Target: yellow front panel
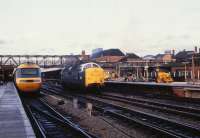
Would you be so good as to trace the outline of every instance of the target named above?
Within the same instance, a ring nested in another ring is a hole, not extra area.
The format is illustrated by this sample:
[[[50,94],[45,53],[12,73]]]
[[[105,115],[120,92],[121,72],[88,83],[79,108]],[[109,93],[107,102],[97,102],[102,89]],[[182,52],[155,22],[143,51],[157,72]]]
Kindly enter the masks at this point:
[[[104,83],[104,70],[101,68],[89,68],[85,70],[85,85],[86,87],[92,85],[96,84],[99,85],[103,85]]]
[[[17,78],[16,80],[16,84],[19,90],[22,91],[26,92],[35,91],[39,90],[41,87],[41,78]],[[34,82],[27,82],[25,81],[30,81],[30,80]]]

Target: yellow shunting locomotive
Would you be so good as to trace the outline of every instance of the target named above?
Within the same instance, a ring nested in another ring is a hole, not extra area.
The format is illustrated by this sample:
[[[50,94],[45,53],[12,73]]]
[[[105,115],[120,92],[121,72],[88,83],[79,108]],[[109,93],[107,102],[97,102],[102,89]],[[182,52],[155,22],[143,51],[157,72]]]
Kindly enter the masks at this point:
[[[76,65],[64,68],[61,73],[61,79],[63,86],[67,88],[68,87],[75,87],[79,86],[81,88],[98,87],[100,87],[104,85],[104,70],[97,64],[92,62],[88,62],[90,63],[76,64]]]
[[[157,73],[156,82],[159,83],[169,83],[173,82],[173,80],[170,74],[166,72],[162,71],[158,71]]]
[[[38,93],[40,92],[41,84],[42,86],[41,72],[40,67],[38,65],[31,63],[26,63],[19,65],[14,71],[14,82],[18,90],[21,92],[27,93],[28,92],[34,92]]]

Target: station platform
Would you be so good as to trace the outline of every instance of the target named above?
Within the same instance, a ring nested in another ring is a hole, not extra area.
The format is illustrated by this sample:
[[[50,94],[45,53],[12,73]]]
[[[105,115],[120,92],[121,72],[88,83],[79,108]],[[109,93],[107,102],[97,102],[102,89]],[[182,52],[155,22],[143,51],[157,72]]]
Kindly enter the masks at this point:
[[[131,82],[113,81],[105,81],[105,85],[108,87],[117,87],[121,89],[122,88],[128,88],[130,89],[139,91],[140,90],[143,92],[155,92],[168,95],[174,95],[178,97],[192,98],[199,99],[200,99],[200,85],[196,85],[185,82],[179,82],[165,83],[147,82]]]
[[[105,81],[105,83],[111,83],[116,84],[114,83],[118,84],[116,83],[121,84],[129,84],[138,85],[142,85],[157,86],[162,86],[177,87],[184,87],[185,89],[185,87],[189,88],[187,87],[193,88],[197,88],[197,89],[199,88],[200,90],[200,85],[197,85],[189,84],[186,82],[179,82],[165,83],[148,82],[130,82],[116,81]]]
[[[22,104],[16,89],[13,83],[10,83],[0,86],[0,138],[36,138],[33,129],[27,116],[25,112]]]

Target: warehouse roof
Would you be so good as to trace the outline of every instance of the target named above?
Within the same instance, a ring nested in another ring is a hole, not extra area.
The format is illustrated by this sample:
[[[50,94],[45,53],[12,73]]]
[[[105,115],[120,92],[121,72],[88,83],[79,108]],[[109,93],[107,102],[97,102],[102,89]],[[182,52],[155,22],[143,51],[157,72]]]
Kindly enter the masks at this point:
[[[133,53],[127,53],[126,56],[128,58],[132,58],[136,59],[141,58],[139,56]]]
[[[181,62],[191,60],[192,56],[192,53],[193,55],[194,51],[188,51],[184,50],[180,52],[175,55],[176,61],[180,61]]]
[[[92,58],[96,58],[106,56],[125,56],[123,52],[119,49],[107,49],[109,50],[104,50],[97,53],[92,56]]]

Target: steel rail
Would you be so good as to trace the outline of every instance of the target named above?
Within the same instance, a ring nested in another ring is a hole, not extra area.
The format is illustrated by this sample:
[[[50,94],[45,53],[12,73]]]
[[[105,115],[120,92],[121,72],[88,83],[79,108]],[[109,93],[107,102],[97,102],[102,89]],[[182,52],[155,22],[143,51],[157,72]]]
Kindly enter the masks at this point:
[[[44,138],[47,137],[63,137],[63,138],[67,137],[74,138],[78,137],[83,138],[95,138],[97,137],[92,135],[88,133],[87,133],[75,124],[70,121],[64,117],[43,101],[38,100],[36,101],[41,103],[33,104],[31,103],[27,105],[27,108],[29,113],[37,125],[40,131]]]
[[[33,123],[35,130],[34,131],[36,132],[36,136],[42,138],[48,138],[46,136],[46,132],[44,128],[40,125],[36,118],[33,114],[34,114],[28,105],[27,107],[26,105],[27,112],[30,118],[32,123]]]
[[[137,120],[134,120],[137,123],[144,126],[148,126],[148,127],[166,135],[174,137],[184,137],[184,138],[192,136],[192,137],[198,135],[200,131],[199,128],[196,127],[189,124],[183,123],[162,117],[158,116],[160,115],[155,115],[148,113],[142,112],[138,110],[137,111],[125,108],[118,105],[114,105],[110,103],[106,103],[103,101],[98,100],[90,97],[90,98],[85,96],[75,95],[73,96],[75,97],[79,97],[79,102],[84,100],[85,99],[92,101],[93,105],[96,107],[100,105],[102,106],[103,105],[102,109],[101,109],[104,113],[115,114],[115,115],[117,114],[123,118],[127,117],[127,114],[132,114],[132,115],[131,119],[136,113],[138,116],[142,116],[142,118],[146,118],[145,121],[138,118],[134,118]],[[114,113],[113,113],[113,109],[111,111],[106,109],[109,107],[111,107],[113,108],[117,110],[121,110],[121,115],[115,111]],[[47,88],[47,91],[51,91],[53,93],[57,95],[66,97],[66,95],[61,94],[57,91],[58,92],[53,91],[53,89],[49,90]],[[162,124],[169,124],[166,126],[162,126]],[[154,122],[149,120],[152,120],[153,118]],[[70,97],[69,94],[67,97]],[[154,123],[157,121],[157,124]],[[130,121],[134,121],[132,120],[130,120]],[[151,122],[146,122],[149,121]],[[181,134],[180,132],[181,130]],[[160,123],[161,122],[163,123]],[[171,128],[172,127],[174,128]],[[172,129],[169,129],[170,128]]]
[[[92,100],[93,105],[102,106],[102,108],[104,111],[104,113],[112,111],[113,112],[126,116],[136,117],[140,117],[139,118],[140,121],[144,119],[145,120],[144,123],[146,123],[148,122],[149,126],[149,127],[153,128],[152,125],[155,128],[159,128],[158,131],[167,132],[167,134],[171,134],[172,136],[177,135],[175,136],[188,137],[193,137],[197,135],[200,137],[200,128],[194,125],[193,125],[186,123],[180,122],[176,120],[170,119],[153,114],[134,109],[134,110],[129,108],[123,107],[122,106],[111,103],[106,102],[102,100],[97,99],[92,97],[88,97],[79,95],[75,95],[76,97],[80,97],[80,98],[89,100],[91,102]],[[112,107],[112,109],[107,108],[109,107]],[[167,126],[162,126],[163,124]],[[180,130],[181,132],[181,133],[179,132]],[[174,131],[177,130],[179,131]],[[151,121],[149,122],[147,121]],[[186,131],[188,132],[185,132]]]
[[[171,104],[165,103],[160,103],[155,101],[151,101],[143,99],[134,98],[130,98],[119,96],[112,95],[106,94],[102,94],[104,95],[96,95],[96,97],[99,97],[105,99],[121,102],[129,104],[134,106],[138,106],[148,108],[160,110],[165,112],[169,112],[186,116],[194,118],[198,120],[200,120],[200,110],[190,107],[185,107]]]

